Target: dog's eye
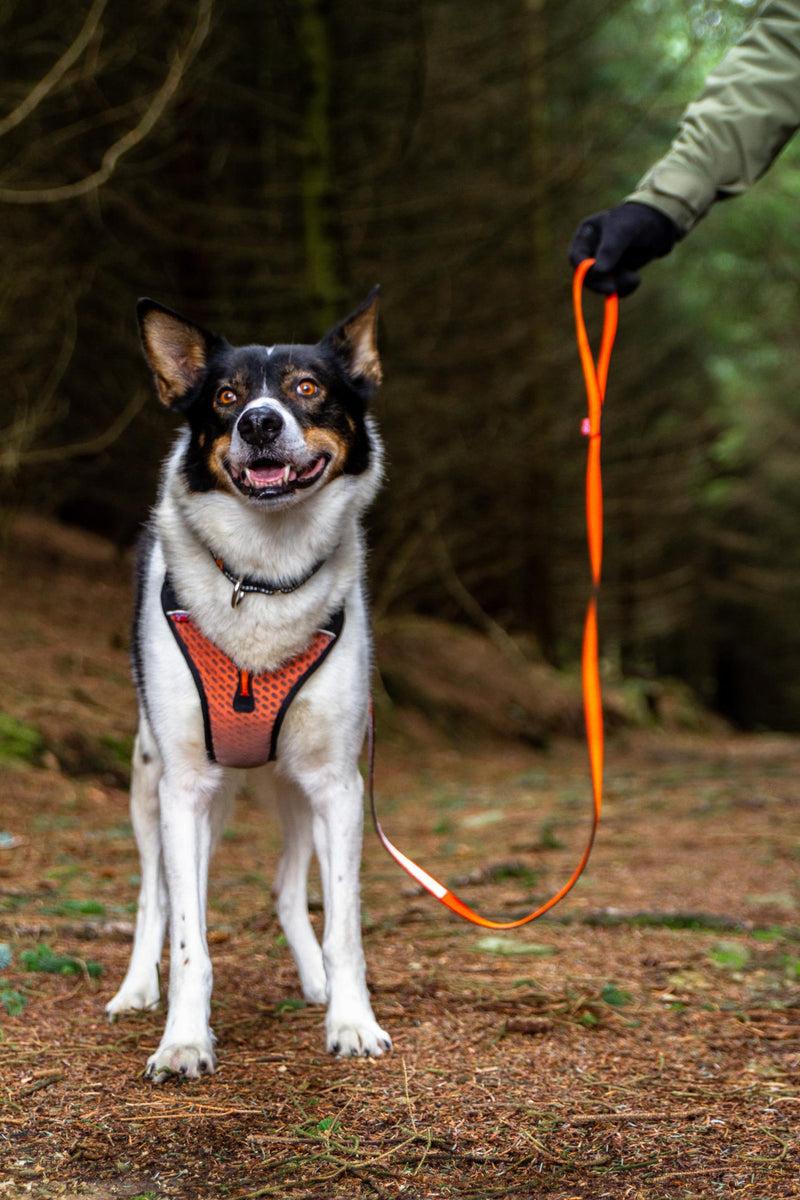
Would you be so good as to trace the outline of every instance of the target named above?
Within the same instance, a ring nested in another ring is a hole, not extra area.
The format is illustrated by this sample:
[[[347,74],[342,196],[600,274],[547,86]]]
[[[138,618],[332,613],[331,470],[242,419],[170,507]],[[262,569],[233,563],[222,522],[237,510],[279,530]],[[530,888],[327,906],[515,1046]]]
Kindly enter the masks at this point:
[[[230,405],[234,403],[238,400],[238,396],[231,388],[223,387],[218,391],[217,396],[218,402],[224,405]]]
[[[312,379],[303,379],[297,383],[296,388],[298,395],[305,399],[310,399],[318,395],[320,390],[317,384]]]

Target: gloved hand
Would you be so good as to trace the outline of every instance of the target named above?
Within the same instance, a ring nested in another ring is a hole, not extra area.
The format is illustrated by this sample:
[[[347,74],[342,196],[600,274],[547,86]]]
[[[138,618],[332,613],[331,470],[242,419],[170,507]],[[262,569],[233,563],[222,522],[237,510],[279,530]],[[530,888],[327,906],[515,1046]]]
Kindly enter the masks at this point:
[[[595,263],[587,273],[585,283],[594,291],[607,295],[615,291],[622,297],[630,295],[640,284],[639,269],[654,258],[662,257],[669,253],[679,236],[679,229],[669,218],[657,209],[634,201],[630,201],[583,219],[574,235],[569,250],[570,261],[574,267],[587,258],[595,258]]]

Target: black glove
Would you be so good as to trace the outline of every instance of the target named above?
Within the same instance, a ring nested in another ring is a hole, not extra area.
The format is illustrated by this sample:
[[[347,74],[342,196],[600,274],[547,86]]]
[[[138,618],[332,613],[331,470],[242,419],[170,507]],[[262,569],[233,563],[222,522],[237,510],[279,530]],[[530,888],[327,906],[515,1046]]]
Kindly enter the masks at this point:
[[[574,267],[587,258],[595,258],[595,263],[586,275],[586,284],[594,291],[607,295],[615,291],[622,297],[629,295],[640,285],[638,270],[654,258],[662,257],[669,253],[679,236],[679,229],[668,217],[658,210],[647,205],[630,201],[583,219],[574,235],[569,250],[570,261]]]

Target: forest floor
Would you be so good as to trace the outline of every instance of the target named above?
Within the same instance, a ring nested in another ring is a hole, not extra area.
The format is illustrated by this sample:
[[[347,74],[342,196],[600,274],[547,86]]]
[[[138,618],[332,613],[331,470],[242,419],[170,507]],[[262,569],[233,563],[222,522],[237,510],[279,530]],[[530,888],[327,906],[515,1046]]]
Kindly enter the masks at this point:
[[[122,978],[129,952],[138,874],[124,788],[135,716],[126,653],[130,566],[99,540],[25,518],[8,539],[0,589],[0,696],[0,1197],[280,1197],[547,1198],[569,1200],[740,1196],[758,1200],[800,1195],[797,1160],[800,1107],[800,821],[796,799],[800,741],[784,737],[621,729],[608,740],[604,815],[591,863],[575,891],[546,918],[513,933],[491,935],[456,920],[411,885],[367,830],[363,871],[363,933],[376,1015],[394,1040],[394,1052],[377,1060],[337,1060],[324,1054],[321,1010],[300,1003],[295,973],[272,910],[269,887],[278,849],[275,825],[246,794],[213,864],[209,911],[219,1065],[214,1077],[154,1086],[141,1073],[161,1034],[162,1010],[107,1023],[102,1008]],[[483,911],[511,915],[551,893],[571,872],[588,831],[590,802],[585,750],[578,739],[556,738],[545,751],[495,737],[457,747],[415,721],[399,733],[391,724],[377,756],[381,816],[392,839]]]

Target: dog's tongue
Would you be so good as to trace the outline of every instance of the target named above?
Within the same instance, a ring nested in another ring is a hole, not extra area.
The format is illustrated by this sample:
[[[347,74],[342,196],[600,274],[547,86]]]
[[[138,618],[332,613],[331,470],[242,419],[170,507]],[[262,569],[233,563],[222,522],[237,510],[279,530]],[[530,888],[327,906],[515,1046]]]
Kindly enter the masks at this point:
[[[258,487],[263,487],[285,482],[287,477],[286,466],[266,466],[255,468],[249,468],[247,474],[251,484]]]

